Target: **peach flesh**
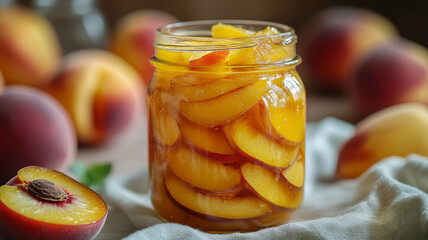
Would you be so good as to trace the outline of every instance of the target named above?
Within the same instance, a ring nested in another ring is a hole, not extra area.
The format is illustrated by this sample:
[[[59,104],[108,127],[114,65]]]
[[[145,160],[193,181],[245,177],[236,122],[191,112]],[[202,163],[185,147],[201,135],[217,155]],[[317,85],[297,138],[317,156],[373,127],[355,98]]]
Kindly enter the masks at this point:
[[[241,166],[241,171],[244,178],[254,191],[264,199],[278,206],[286,208],[295,208],[300,206],[303,197],[303,193],[301,189],[295,189],[289,186],[278,177],[279,173],[274,173],[260,166],[255,165],[251,163],[247,163]]]
[[[53,170],[36,167],[27,167],[20,170],[17,176],[9,181],[7,185],[0,187],[0,235],[5,239],[56,239],[65,240],[80,239],[85,240],[93,239],[100,231],[106,219],[107,213],[107,208],[104,202],[96,193],[70,178],[59,172]],[[36,198],[29,192],[19,188],[20,184],[33,181],[44,178],[48,178],[52,181],[57,183],[64,189],[68,199],[61,202],[50,202]]]
[[[298,147],[293,146],[289,146],[270,138],[257,128],[257,121],[252,115],[244,115],[223,128],[228,141],[234,149],[247,158],[258,161],[260,163],[273,167],[283,168],[286,167],[296,159],[298,152]]]
[[[252,218],[264,215],[271,210],[271,207],[263,201],[251,196],[235,197],[231,199],[224,199],[221,197],[205,195],[194,190],[179,179],[173,174],[167,174],[165,181],[166,187],[173,198],[182,205],[196,212],[217,217],[229,219],[240,219]]]
[[[207,158],[202,155],[197,154],[186,148],[182,148],[177,150],[172,149],[168,151],[167,158],[168,156],[169,166],[176,176],[195,187],[214,192],[219,191],[219,192],[231,189],[238,185],[241,181],[241,176],[239,171],[237,168],[230,166],[226,166],[218,162],[214,159]]]
[[[225,155],[229,155],[234,154],[234,152],[227,143],[223,132],[221,128],[206,128],[193,123],[185,119],[181,119],[180,128],[183,135],[188,141],[190,146],[203,153],[210,156],[221,158]]]

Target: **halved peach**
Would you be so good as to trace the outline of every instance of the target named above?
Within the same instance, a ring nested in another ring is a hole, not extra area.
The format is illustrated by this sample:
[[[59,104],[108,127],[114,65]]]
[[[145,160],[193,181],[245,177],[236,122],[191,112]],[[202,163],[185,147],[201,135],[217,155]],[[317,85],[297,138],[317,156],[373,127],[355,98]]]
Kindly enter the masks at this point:
[[[90,189],[67,176],[57,171],[39,167],[27,167],[20,170],[17,176],[6,185],[0,187],[0,235],[5,239],[93,239],[101,229],[106,219],[107,213],[107,207],[102,198]]]
[[[200,125],[213,126],[224,124],[240,115],[254,106],[269,89],[269,85],[270,81],[266,81],[258,81],[248,86],[231,91],[216,98],[202,101],[181,101],[179,109],[180,114],[187,118],[187,119]]]
[[[272,203],[278,206],[289,208],[294,208],[299,207],[301,203],[303,198],[303,191],[300,189],[295,189],[289,186],[284,182],[280,180],[280,173],[275,173],[268,170],[260,166],[251,163],[247,163],[241,166],[241,171],[243,176],[246,181],[255,192],[263,198]]]
[[[286,167],[292,163],[296,159],[298,152],[298,147],[287,145],[273,139],[263,133],[258,127],[260,124],[260,120],[250,114],[245,114],[224,127],[223,128],[227,139],[233,148],[241,154],[249,158],[254,159],[270,166],[282,168]]]
[[[182,118],[179,125],[180,130],[184,137],[188,142],[191,147],[198,151],[207,155],[220,158],[226,155],[234,154],[234,151],[230,147],[227,142],[222,129],[217,127],[213,128],[204,127]]]
[[[241,183],[241,175],[238,169],[232,166],[224,165],[216,160],[205,157],[186,148],[181,148],[179,149],[170,149],[167,156],[170,168],[175,175],[185,182],[190,184],[198,188],[214,192],[219,192],[226,191],[235,187]]]
[[[288,182],[294,186],[299,188],[303,186],[304,182],[305,167],[304,158],[303,156],[299,155],[299,156],[295,162],[289,167],[283,170],[281,173]]]
[[[256,197],[250,196],[238,196],[231,198],[226,198],[219,196],[203,194],[195,190],[179,179],[173,174],[168,174],[165,180],[165,184],[168,191],[174,200],[183,206],[193,211],[206,215],[228,219],[245,219],[258,217],[268,213],[271,209],[270,205]]]
[[[257,77],[241,74],[235,74],[230,76],[212,81],[202,84],[187,84],[172,84],[172,93],[182,96],[183,99],[187,101],[201,101],[214,98],[242,87],[247,86],[253,83],[258,80]],[[177,83],[177,81],[173,82]]]
[[[153,135],[157,142],[164,145],[172,145],[177,142],[180,136],[180,131],[177,123],[175,118],[168,107],[161,103],[162,100],[153,96],[151,96],[147,98],[148,100],[150,121],[149,122]]]

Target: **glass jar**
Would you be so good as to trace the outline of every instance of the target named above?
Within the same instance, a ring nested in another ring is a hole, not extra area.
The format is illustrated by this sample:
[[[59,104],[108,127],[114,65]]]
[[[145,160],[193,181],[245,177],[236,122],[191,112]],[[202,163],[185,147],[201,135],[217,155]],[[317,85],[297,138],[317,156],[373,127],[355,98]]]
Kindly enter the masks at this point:
[[[150,183],[150,194],[153,205],[160,217],[166,221],[184,224],[206,231],[215,232],[250,231],[286,223],[302,202],[304,181],[306,104],[305,89],[295,67],[301,62],[295,51],[296,37],[293,29],[281,24],[257,21],[226,20],[216,26],[219,21],[198,21],[170,24],[159,29],[156,34],[155,55],[151,61],[156,69],[148,88],[147,98]],[[211,37],[216,36],[230,35],[239,37]]]

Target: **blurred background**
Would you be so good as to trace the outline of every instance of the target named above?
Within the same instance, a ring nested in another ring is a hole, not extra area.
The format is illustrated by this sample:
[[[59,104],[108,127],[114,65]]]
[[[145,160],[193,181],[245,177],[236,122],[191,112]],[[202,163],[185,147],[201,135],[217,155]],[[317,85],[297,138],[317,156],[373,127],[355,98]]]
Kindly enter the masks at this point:
[[[95,46],[103,48],[108,46],[111,34],[119,21],[129,14],[138,10],[154,9],[170,14],[179,21],[184,21],[210,19],[245,19],[262,20],[282,23],[292,26],[298,34],[300,42],[305,40],[302,31],[311,20],[324,9],[336,6],[352,6],[373,11],[384,17],[390,21],[402,37],[424,46],[428,46],[428,35],[424,29],[428,29],[428,18],[425,12],[428,7],[428,2],[421,0],[408,1],[390,0],[369,1],[365,0],[309,0],[305,1],[291,0],[284,1],[280,0],[265,0],[261,1],[255,0],[187,0],[175,1],[165,0],[149,1],[123,0],[119,2],[112,0],[67,0],[63,1],[45,0],[22,0],[14,2],[31,7],[51,20],[59,36],[62,46],[63,52],[67,53],[77,49]],[[360,119],[362,115],[352,110],[352,105],[347,98],[337,97],[343,95],[343,91],[338,91],[333,86],[333,91],[328,87],[321,88],[313,87],[311,83],[313,76],[305,74],[306,69],[301,69],[309,94],[308,98],[309,104],[308,119],[313,121],[322,119],[327,116],[333,116],[354,123]],[[12,2],[12,0],[0,0],[5,4]],[[364,21],[363,18],[356,21]],[[302,55],[300,48],[298,53]],[[313,25],[313,21],[308,25]]]

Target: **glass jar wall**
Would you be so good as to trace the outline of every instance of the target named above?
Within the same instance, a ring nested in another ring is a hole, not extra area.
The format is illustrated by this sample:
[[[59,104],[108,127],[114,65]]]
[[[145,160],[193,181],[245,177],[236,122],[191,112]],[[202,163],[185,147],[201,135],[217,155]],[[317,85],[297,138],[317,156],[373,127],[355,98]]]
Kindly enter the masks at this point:
[[[225,21],[201,21],[170,24],[158,30],[156,37],[156,55],[151,59],[156,70],[148,88],[147,101],[148,116],[150,184],[152,202],[160,217],[167,221],[184,224],[206,231],[218,232],[239,231],[250,231],[286,223],[301,204],[303,197],[305,158],[304,144],[305,140],[306,105],[305,92],[302,82],[296,70],[300,60],[295,51],[296,37],[293,29],[287,26],[270,22],[229,20]]]

